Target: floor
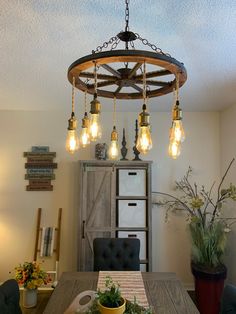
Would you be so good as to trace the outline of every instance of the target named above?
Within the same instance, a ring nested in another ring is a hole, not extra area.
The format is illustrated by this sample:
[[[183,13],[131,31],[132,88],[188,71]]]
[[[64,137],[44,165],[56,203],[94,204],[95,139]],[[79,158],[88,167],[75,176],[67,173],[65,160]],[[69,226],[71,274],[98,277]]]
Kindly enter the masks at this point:
[[[29,309],[24,308],[22,305],[22,291],[21,291],[20,295],[21,293],[20,305],[21,303],[22,314],[42,314],[52,293],[54,291],[43,290],[39,290],[38,293],[38,297],[37,306],[33,308]],[[188,291],[189,294],[195,304],[195,295],[194,291]]]

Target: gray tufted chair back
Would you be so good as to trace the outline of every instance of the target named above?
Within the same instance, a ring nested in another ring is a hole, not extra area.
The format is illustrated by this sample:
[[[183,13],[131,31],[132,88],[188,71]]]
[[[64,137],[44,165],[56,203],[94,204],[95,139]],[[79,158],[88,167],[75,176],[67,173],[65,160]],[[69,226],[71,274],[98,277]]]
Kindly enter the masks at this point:
[[[20,300],[20,296],[18,283],[13,279],[10,279],[6,281],[1,285],[0,286],[0,313],[3,314],[21,314],[22,312],[20,308],[19,302]]]
[[[136,271],[140,270],[140,261],[139,257],[140,247],[140,240],[136,238],[96,238],[93,243],[94,257],[94,271],[101,271],[99,270],[108,271],[108,270],[115,271]]]

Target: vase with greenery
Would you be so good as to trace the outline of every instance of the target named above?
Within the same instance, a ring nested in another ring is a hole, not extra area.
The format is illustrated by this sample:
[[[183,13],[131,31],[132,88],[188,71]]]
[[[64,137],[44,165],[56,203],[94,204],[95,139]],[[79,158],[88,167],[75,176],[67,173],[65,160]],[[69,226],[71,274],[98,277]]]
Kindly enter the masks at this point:
[[[211,280],[213,278],[218,278],[225,279],[226,275],[226,268],[223,262],[223,258],[225,251],[227,239],[227,235],[232,225],[236,221],[235,217],[226,217],[223,215],[224,205],[228,200],[236,201],[236,187],[231,183],[226,187],[223,186],[226,177],[234,161],[234,158],[230,163],[217,187],[215,187],[215,181],[208,191],[202,184],[199,189],[199,185],[191,180],[192,170],[190,166],[181,180],[175,182],[176,190],[176,195],[172,195],[167,193],[156,192],[165,197],[158,203],[166,207],[166,219],[170,212],[184,211],[187,215],[192,245],[191,250],[191,264],[192,272],[195,277],[195,290],[196,288],[196,276],[200,275],[201,279]],[[210,300],[209,293],[203,293],[207,299],[202,302],[206,304]],[[205,310],[199,312],[208,314],[217,313],[217,311]],[[220,295],[223,286],[221,283],[221,288],[219,294]],[[215,191],[215,197],[212,196]],[[199,291],[196,291],[198,297]],[[200,281],[201,285],[202,287],[202,281]]]

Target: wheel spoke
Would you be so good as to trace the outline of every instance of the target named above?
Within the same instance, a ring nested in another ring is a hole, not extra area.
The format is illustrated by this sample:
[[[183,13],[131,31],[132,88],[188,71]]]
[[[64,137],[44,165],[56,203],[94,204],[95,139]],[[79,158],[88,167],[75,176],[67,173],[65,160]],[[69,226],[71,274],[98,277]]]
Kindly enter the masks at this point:
[[[101,81],[103,82],[98,82],[97,85],[98,88],[108,86],[113,85],[116,83],[113,81]],[[88,89],[94,89],[94,84],[87,84]]]
[[[166,70],[159,70],[157,71],[147,72],[146,74],[146,78],[150,78],[164,76],[173,74],[170,71]],[[135,78],[140,79],[142,79],[143,75],[144,74],[140,74],[140,75],[135,76]]]
[[[100,66],[107,70],[109,72],[116,76],[117,78],[121,78],[121,77],[120,73],[108,65],[106,64],[101,64]]]
[[[143,89],[136,85],[136,84],[129,82],[128,86],[129,86],[135,89],[141,93],[143,93]]]
[[[97,77],[97,79],[105,80],[109,80],[114,81],[118,78],[115,77],[110,75],[100,74],[98,72]],[[82,72],[78,75],[81,77],[86,78],[90,78],[94,79],[94,73],[88,72]]]
[[[170,82],[156,81],[152,80],[147,80],[146,83],[147,85],[160,86],[168,86],[172,83]],[[143,80],[139,79],[137,80],[136,78],[135,83],[137,84],[141,84],[139,85],[143,84]]]
[[[135,63],[137,64],[133,67],[128,76],[129,79],[132,78],[132,77],[140,67],[141,67],[142,63]]]
[[[123,87],[123,84],[120,84],[117,89],[116,89],[114,93],[115,95],[120,92],[120,91]]]

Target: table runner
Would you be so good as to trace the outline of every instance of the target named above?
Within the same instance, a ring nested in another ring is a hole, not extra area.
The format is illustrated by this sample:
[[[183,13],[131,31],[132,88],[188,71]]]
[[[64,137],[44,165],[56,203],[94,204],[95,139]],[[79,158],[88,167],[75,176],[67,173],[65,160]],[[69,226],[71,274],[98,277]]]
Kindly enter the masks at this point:
[[[134,298],[136,298],[136,302],[141,306],[146,308],[149,307],[149,306],[144,286],[142,275],[140,271],[99,271],[99,275],[97,287],[99,289],[104,290],[105,286],[105,281],[107,276],[110,276],[114,282],[118,282],[120,286],[121,293],[124,298],[132,302],[134,301]]]

